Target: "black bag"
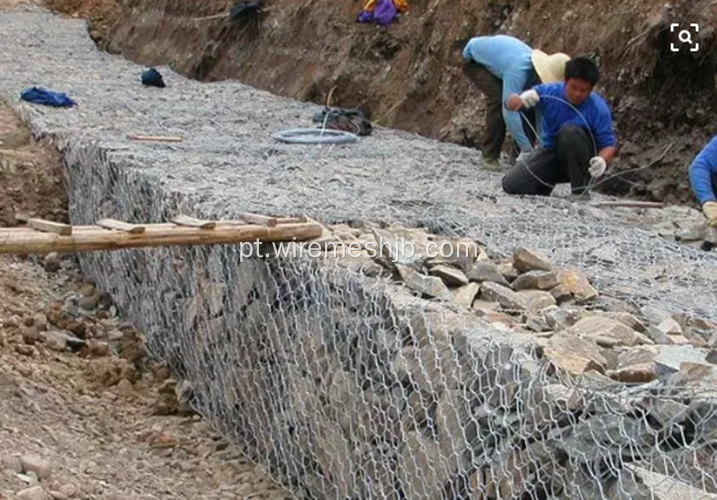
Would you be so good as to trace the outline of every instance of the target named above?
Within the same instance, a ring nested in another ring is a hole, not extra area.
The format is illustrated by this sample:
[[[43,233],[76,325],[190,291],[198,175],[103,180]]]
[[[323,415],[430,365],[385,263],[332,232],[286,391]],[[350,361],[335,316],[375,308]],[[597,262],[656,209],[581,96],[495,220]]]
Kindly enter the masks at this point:
[[[312,121],[323,125],[325,123],[326,128],[330,129],[347,131],[362,136],[366,136],[371,135],[373,128],[372,124],[366,119],[364,114],[359,109],[335,109],[325,108],[313,117]]]
[[[235,21],[243,19],[247,19],[261,13],[262,4],[262,0],[248,0],[250,1],[240,2],[234,5],[230,10],[230,18]]]

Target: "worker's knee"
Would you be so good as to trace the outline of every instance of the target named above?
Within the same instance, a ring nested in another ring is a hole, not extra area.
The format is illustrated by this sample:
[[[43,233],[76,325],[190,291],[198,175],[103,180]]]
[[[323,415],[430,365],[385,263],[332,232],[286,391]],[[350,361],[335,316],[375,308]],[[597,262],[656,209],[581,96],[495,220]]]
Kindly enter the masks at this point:
[[[507,194],[515,195],[526,194],[522,188],[524,187],[525,183],[520,181],[517,177],[509,172],[504,175],[502,181],[502,187],[503,191]]]

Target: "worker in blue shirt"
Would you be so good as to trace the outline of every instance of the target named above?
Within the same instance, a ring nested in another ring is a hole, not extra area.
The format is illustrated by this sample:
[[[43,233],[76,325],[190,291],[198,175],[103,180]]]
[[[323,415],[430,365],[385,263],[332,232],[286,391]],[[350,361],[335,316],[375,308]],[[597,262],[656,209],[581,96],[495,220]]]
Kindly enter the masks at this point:
[[[532,150],[532,143],[524,129],[524,124],[520,115],[504,108],[503,103],[511,94],[521,92],[537,84],[562,80],[566,61],[571,57],[562,53],[557,53],[550,56],[539,50],[534,50],[519,39],[506,35],[473,37],[463,49],[463,73],[484,93],[486,106],[485,133],[481,148],[484,168],[491,170],[500,170],[499,159],[506,133],[506,125],[521,154]],[[534,121],[534,116],[527,116]]]
[[[700,152],[694,159],[689,168],[689,178],[693,191],[710,226],[717,227],[717,134],[711,140]]]
[[[567,62],[565,69],[565,81],[556,83],[541,84],[520,94],[511,95],[505,104],[508,109],[515,111],[536,106],[540,112],[543,134],[540,147],[506,173],[502,182],[504,191],[510,194],[550,195],[558,182],[571,182],[571,200],[590,200],[588,188],[591,181],[602,176],[616,152],[616,141],[610,108],[604,99],[592,90],[599,80],[599,69],[591,59],[584,57],[576,57]]]

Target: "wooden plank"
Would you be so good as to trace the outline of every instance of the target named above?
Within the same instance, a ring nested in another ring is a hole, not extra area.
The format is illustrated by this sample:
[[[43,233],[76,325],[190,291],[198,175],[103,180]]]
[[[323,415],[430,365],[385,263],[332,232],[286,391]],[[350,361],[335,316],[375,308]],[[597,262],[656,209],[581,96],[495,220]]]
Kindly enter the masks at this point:
[[[177,225],[193,227],[204,229],[214,229],[217,225],[216,221],[207,221],[184,215],[179,215],[170,220]]]
[[[255,224],[257,224],[269,227],[275,227],[277,224],[277,218],[258,214],[246,213],[240,213],[239,216],[243,221]]]
[[[277,224],[298,223],[304,223],[308,222],[306,216],[299,216],[297,217],[280,217],[276,219],[277,223]]]
[[[167,142],[183,142],[184,138],[177,136],[162,136],[144,135],[134,134],[132,135],[128,135],[129,139],[137,141],[144,141]]]
[[[103,228],[127,232],[129,233],[136,234],[141,233],[145,231],[145,226],[133,224],[113,219],[102,219],[97,222],[97,226],[103,227]]]
[[[51,233],[63,236],[68,236],[72,234],[72,226],[66,224],[54,222],[42,219],[28,219],[27,226],[35,230],[45,232]]]
[[[627,200],[622,201],[618,200],[619,201],[604,201],[591,203],[590,205],[596,207],[617,207],[640,208],[662,208],[666,205],[662,202],[651,202],[647,201]]]
[[[275,227],[268,227],[256,225],[221,225],[210,231],[195,227],[161,224],[147,224],[143,233],[131,233],[120,231],[109,231],[99,226],[85,226],[83,230],[75,232],[68,236],[61,236],[55,233],[35,231],[29,232],[19,228],[16,233],[5,232],[0,234],[0,253],[31,254],[46,254],[50,252],[64,253],[101,250],[106,251],[146,247],[223,244],[247,242],[306,241],[319,237],[323,232],[320,224],[303,223],[301,224],[286,224]]]

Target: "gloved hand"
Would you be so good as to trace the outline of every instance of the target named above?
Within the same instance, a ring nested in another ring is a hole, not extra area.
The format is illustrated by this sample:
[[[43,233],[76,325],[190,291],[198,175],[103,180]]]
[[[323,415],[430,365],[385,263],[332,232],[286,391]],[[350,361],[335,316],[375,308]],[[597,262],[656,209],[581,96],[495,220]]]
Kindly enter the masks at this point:
[[[594,157],[590,159],[589,167],[588,171],[593,178],[601,177],[605,172],[607,167],[607,163],[602,157],[598,156],[594,156]]]
[[[539,100],[540,100],[539,96],[535,90],[531,89],[524,92],[519,96],[523,103],[524,107],[530,108],[538,104]]]
[[[708,201],[703,204],[702,209],[704,214],[707,219],[709,225],[717,228],[717,202],[713,201]]]

